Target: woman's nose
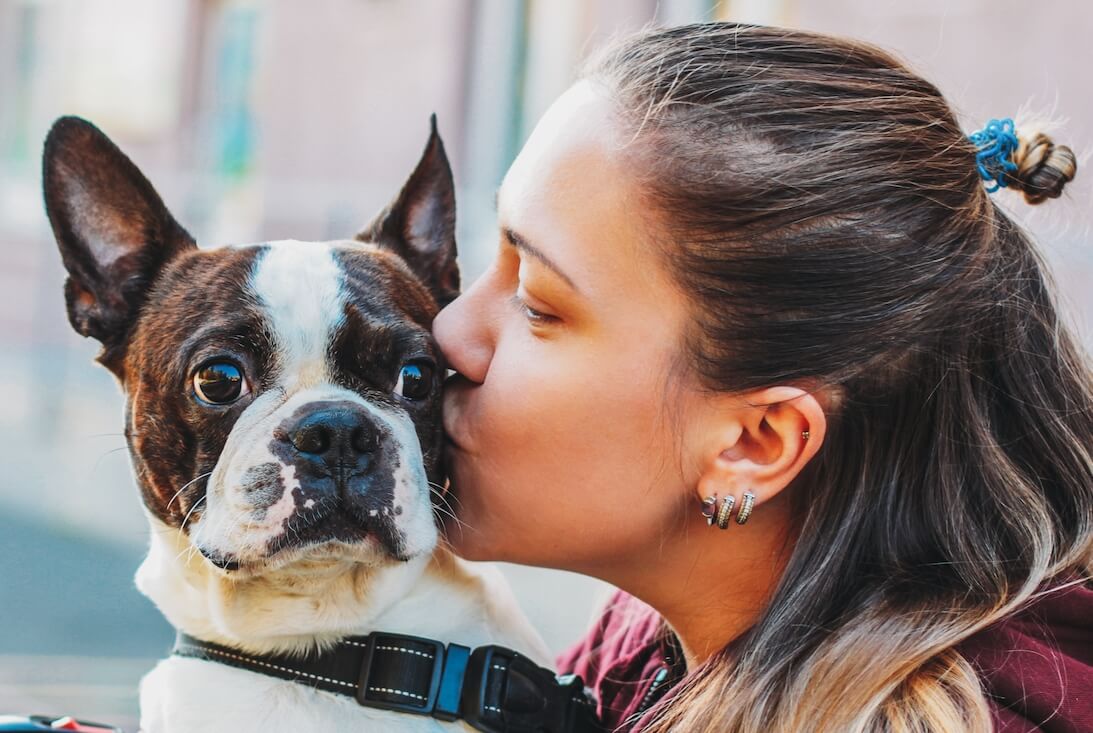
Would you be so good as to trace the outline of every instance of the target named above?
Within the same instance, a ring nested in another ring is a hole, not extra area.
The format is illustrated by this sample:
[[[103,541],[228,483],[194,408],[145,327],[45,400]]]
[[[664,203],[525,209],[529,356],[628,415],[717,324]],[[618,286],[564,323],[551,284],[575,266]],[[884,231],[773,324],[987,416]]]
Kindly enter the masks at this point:
[[[433,334],[449,366],[473,382],[482,383],[485,379],[493,352],[493,340],[490,334],[489,319],[485,306],[483,282],[486,278],[482,276],[472,286],[439,312],[433,323]]]

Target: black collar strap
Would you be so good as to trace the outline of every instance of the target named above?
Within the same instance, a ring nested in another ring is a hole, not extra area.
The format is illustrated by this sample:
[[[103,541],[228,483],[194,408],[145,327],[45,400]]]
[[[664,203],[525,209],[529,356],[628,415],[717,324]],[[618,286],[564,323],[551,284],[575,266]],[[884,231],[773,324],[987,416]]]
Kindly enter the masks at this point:
[[[448,722],[462,717],[470,726],[487,733],[594,733],[600,730],[592,701],[586,696],[580,676],[558,676],[513,650],[498,646],[471,648],[412,636],[376,633],[343,639],[331,650],[303,655],[255,655],[197,639],[179,631],[172,654],[179,656],[203,659],[299,683],[355,698],[363,706],[431,716]]]

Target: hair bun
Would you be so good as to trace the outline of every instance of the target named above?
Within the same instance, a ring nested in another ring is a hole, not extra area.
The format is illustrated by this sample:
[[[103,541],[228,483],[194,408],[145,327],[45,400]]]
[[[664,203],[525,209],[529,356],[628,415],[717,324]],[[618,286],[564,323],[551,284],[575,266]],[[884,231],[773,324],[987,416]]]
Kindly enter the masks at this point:
[[[1013,155],[1013,161],[1017,166],[1016,170],[1005,172],[1006,185],[1021,191],[1029,204],[1039,204],[1049,198],[1059,198],[1066,184],[1076,175],[1077,159],[1070,147],[1059,145],[1055,145],[1051,138],[1042,132],[1026,135],[1018,131],[1019,144]]]

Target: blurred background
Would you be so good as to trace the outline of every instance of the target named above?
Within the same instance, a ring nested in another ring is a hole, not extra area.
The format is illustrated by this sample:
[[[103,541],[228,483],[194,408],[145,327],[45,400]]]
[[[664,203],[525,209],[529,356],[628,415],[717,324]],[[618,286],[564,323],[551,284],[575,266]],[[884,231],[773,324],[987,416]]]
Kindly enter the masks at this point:
[[[0,712],[70,712],[134,726],[137,680],[169,647],[174,634],[130,580],[144,550],[146,529],[124,449],[121,394],[106,371],[92,364],[96,344],[73,335],[64,316],[61,266],[40,201],[40,146],[51,120],[64,113],[86,116],[108,133],[144,170],[180,221],[204,245],[289,238],[316,239],[348,237],[393,195],[418,158],[434,111],[454,165],[458,193],[461,263],[467,284],[478,275],[495,245],[492,193],[544,108],[568,86],[581,59],[608,38],[652,23],[671,25],[706,19],[727,19],[800,27],[852,36],[882,44],[940,86],[970,133],[991,118],[1035,113],[1053,118],[1055,140],[1071,145],[1087,165],[1093,145],[1093,96],[1089,92],[1093,4],[1080,0],[1038,0],[1034,13],[1020,0],[722,0],[149,0],[0,0],[0,529]],[[1089,346],[1093,311],[1093,170],[1081,170],[1064,198],[1033,210],[1007,191],[997,199],[1035,234],[1054,268],[1065,316]],[[506,567],[522,603],[556,650],[577,637],[606,589],[598,582],[550,571]]]

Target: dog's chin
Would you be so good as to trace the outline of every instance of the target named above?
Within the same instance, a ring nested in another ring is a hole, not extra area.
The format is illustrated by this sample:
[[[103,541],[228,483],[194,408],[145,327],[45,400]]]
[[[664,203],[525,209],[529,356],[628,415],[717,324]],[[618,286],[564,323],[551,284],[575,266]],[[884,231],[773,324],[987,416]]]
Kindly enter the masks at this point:
[[[235,552],[197,548],[207,561],[221,573],[237,579],[260,576],[299,565],[311,568],[327,565],[360,564],[377,567],[409,561],[421,553],[409,552],[398,531],[385,517],[375,521],[362,520],[345,512],[336,512],[324,517],[313,518],[307,522],[290,522],[285,532],[268,542],[262,552],[246,551]]]
[[[249,554],[245,555],[220,554],[200,549],[201,553],[218,574],[237,580],[260,577],[283,571],[308,569],[314,571],[326,567],[334,567],[354,564],[378,567],[400,562],[370,536],[356,542],[347,542],[333,539],[309,544],[287,545],[262,555]]]

